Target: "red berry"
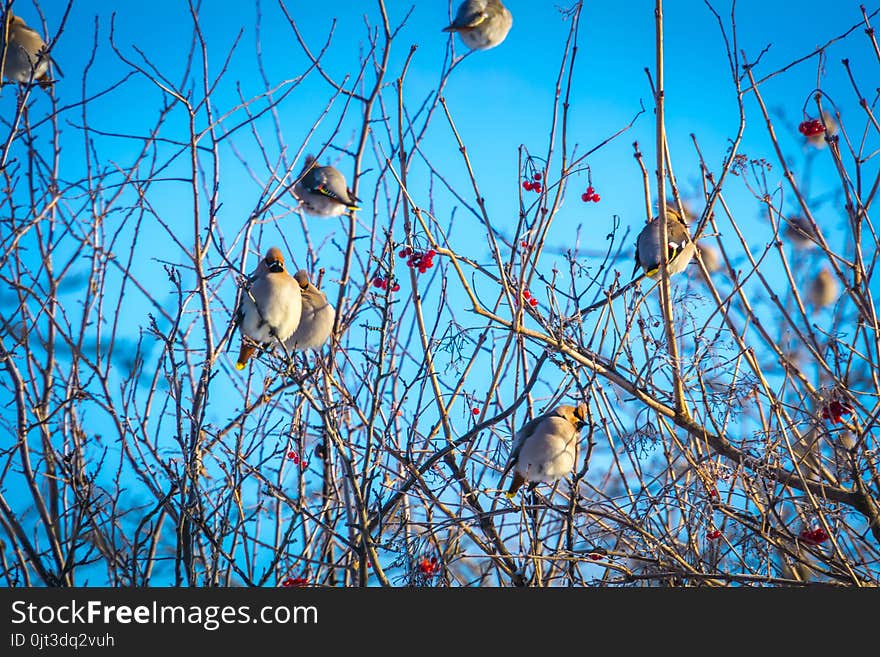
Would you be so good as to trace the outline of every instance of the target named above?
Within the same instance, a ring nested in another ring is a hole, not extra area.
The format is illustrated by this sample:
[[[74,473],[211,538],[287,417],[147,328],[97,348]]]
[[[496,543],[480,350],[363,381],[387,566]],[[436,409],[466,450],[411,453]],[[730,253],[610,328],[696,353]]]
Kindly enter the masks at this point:
[[[374,287],[379,288],[383,287],[383,284],[384,280],[380,277],[374,277],[372,283]]]
[[[592,199],[591,195],[585,192],[581,196],[582,201],[584,202],[588,202]]]
[[[722,532],[721,531],[716,529],[716,530],[707,533],[706,536],[708,540],[716,540],[722,536]]]
[[[293,461],[295,464],[299,462],[299,458],[297,452],[292,450],[287,453],[287,458]]]
[[[525,299],[529,299],[531,296],[530,292],[528,290],[524,290],[526,291],[523,291],[522,295]]]
[[[535,181],[539,181],[542,179],[542,175],[540,172],[536,172],[533,176],[533,178]]]
[[[530,181],[526,181],[522,183],[522,185],[523,189],[527,191],[531,191],[533,187],[533,183]]]
[[[280,586],[285,587],[304,587],[308,585],[308,581],[305,577],[300,577],[292,578],[288,577],[281,582]]]
[[[601,199],[600,195],[598,194],[593,194],[591,201],[598,203]]]
[[[593,187],[592,186],[588,186],[585,193],[589,196],[592,196],[595,191]]]
[[[400,289],[400,285],[399,284],[395,282],[391,289],[392,292],[395,292],[399,290]]]
[[[428,270],[427,269],[426,265],[420,265],[418,268],[419,273],[423,274],[424,273]]]
[[[472,415],[476,415],[475,416],[480,414],[480,409],[478,408],[473,408],[471,412],[472,412]]]
[[[823,123],[817,119],[809,119],[800,123],[798,127],[799,132],[808,137],[815,136],[823,133],[826,129]]]
[[[602,557],[602,555],[598,553],[591,553],[587,556],[592,560],[600,560]]]
[[[532,187],[535,192],[537,193],[541,193],[543,188],[541,184],[539,183],[534,183]]]
[[[806,543],[817,545],[826,541],[830,538],[827,533],[822,527],[817,527],[813,529],[803,529],[799,537]]]
[[[533,297],[533,298],[530,299],[529,302],[532,307],[536,307],[538,304],[539,303],[537,299]]]
[[[425,254],[426,257],[430,259],[437,255],[437,252],[433,249],[429,249]]]
[[[423,557],[418,562],[417,566],[420,573],[424,576],[430,578],[434,576],[440,570],[440,565],[435,556],[430,559]]]
[[[526,249],[530,248],[530,246],[528,242],[524,240],[520,242],[520,247]]]

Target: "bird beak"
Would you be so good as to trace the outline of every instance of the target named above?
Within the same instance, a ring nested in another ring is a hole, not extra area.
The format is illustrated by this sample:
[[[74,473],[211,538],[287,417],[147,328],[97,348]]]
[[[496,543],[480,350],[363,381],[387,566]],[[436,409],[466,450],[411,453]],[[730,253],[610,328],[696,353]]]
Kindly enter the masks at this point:
[[[267,260],[266,263],[268,270],[273,273],[280,273],[284,271],[284,263],[280,260],[274,259],[272,260]]]

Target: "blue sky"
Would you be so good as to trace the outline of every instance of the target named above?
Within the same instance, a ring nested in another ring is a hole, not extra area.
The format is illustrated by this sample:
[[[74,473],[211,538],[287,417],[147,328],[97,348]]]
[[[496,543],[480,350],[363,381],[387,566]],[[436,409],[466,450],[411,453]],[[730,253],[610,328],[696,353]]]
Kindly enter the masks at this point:
[[[453,75],[445,94],[488,198],[511,195],[516,146],[521,143],[538,152],[546,139],[555,77],[568,27],[552,2],[509,2],[515,25],[503,46],[470,57]],[[616,144],[597,153],[591,162],[596,184],[605,202],[589,209],[589,215],[617,213],[627,219],[640,209],[634,189],[640,179],[628,144],[637,139],[649,162],[653,159],[653,127],[650,92],[644,69],[654,65],[653,3],[587,2],[584,14],[572,101],[571,138],[586,150],[628,123],[643,102],[648,110]],[[686,192],[698,182],[689,134],[695,132],[706,154],[722,153],[737,124],[736,105],[716,20],[702,2],[668,2],[665,7],[667,124],[676,170]],[[832,14],[821,13],[822,4],[748,1],[737,3],[738,46],[753,58],[768,45],[758,75],[777,69],[846,30],[858,20],[857,2],[847,3]],[[126,56],[139,59],[131,46],[135,44],[172,80],[179,78],[183,52],[169,44],[188,44],[192,26],[184,2],[161,0],[149,3],[128,3],[115,9],[115,41]],[[246,29],[214,100],[220,109],[234,105],[239,83],[245,97],[262,89],[255,70],[254,6],[210,1],[199,17],[211,54],[212,69],[217,71],[240,28]],[[86,1],[74,4],[67,26],[53,52],[67,77],[58,88],[62,101],[79,92],[79,83],[96,15],[100,23],[98,56],[91,73],[92,89],[121,76],[127,69],[107,47],[110,18],[107,3]],[[356,71],[355,61],[365,42],[364,13],[375,23],[377,12],[373,2],[339,2],[334,13],[321,4],[297,3],[289,7],[313,49],[320,48],[336,13],[337,28],[324,67],[337,81]],[[435,87],[448,35],[440,32],[447,19],[447,2],[417,2],[389,67],[397,72],[411,42],[419,45],[407,78],[408,99],[415,102]],[[155,119],[160,93],[141,80],[126,85],[105,104],[95,103],[91,116],[94,127],[111,132],[133,132]],[[276,3],[263,2],[262,45],[269,80],[278,81],[300,74],[307,63]],[[279,112],[286,139],[297,146],[328,100],[329,86],[312,74]],[[817,78],[815,57],[763,86],[766,102],[796,118]],[[853,48],[854,37],[829,49],[827,67],[838,70],[840,57],[847,56],[864,80],[877,75],[876,64],[867,48]],[[771,156],[761,122],[750,116],[742,152],[757,156]],[[843,105],[852,100],[845,76],[835,75],[822,86]],[[63,2],[43,2],[50,28],[57,24]],[[229,214],[248,211],[247,199],[232,199],[228,194],[223,203]],[[401,20],[411,3],[388,2],[391,21]],[[449,147],[449,135],[439,120],[429,138]],[[355,112],[340,132],[343,142],[353,135],[358,120]],[[230,175],[223,182],[228,190],[243,184]],[[26,4],[20,11],[32,24],[37,20]],[[716,8],[726,18],[730,5],[718,3]],[[320,136],[335,123],[332,111]],[[130,144],[118,143],[122,154]],[[441,156],[455,157],[448,148]]]

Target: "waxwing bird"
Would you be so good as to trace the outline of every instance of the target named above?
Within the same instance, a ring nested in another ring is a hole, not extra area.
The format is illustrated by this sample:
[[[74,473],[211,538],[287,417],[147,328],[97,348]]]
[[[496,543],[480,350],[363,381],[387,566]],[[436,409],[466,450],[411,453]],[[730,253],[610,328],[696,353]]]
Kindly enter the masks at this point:
[[[351,192],[342,173],[333,166],[318,166],[315,158],[309,155],[305,161],[305,165],[299,176],[300,180],[293,186],[293,193],[308,214],[320,217],[330,217],[342,215],[347,211],[356,211],[360,209],[356,204],[359,200]]]
[[[242,342],[236,368],[240,370],[244,368],[259,343],[265,347],[287,340],[299,325],[302,311],[302,297],[299,285],[286,269],[282,252],[276,247],[271,247],[251,278],[250,287],[244,290],[236,315],[236,322],[242,334]]]
[[[832,304],[837,300],[839,293],[839,285],[837,280],[827,267],[823,267],[811,283],[807,291],[807,296],[808,300],[813,306],[816,311]]]
[[[3,67],[3,75],[8,79],[24,84],[35,81],[44,89],[52,87],[52,81],[48,76],[48,70],[50,59],[46,44],[41,36],[33,29],[26,24],[23,19],[9,12],[6,16],[5,27],[0,52],[5,52],[5,57],[2,63]]]
[[[576,461],[580,430],[585,425],[587,417],[587,405],[581,402],[576,408],[569,405],[561,405],[550,412],[537,417],[526,423],[515,435],[512,448],[504,474],[513,468],[514,476],[507,494],[511,498],[527,480],[531,491],[539,482],[554,483],[573,470]]]
[[[667,270],[670,276],[682,272],[690,262],[696,250],[694,242],[690,240],[687,228],[676,211],[666,208],[668,245],[667,254]],[[640,266],[648,278],[656,279],[660,272],[661,242],[661,228],[659,217],[655,217],[647,223],[638,236],[636,242],[634,276]]]
[[[444,32],[457,32],[465,44],[472,50],[486,50],[497,46],[505,39],[513,24],[513,18],[511,12],[504,6],[500,0],[465,0],[458,8],[456,16],[452,23],[443,29]]]
[[[809,249],[814,248],[817,244],[817,239],[816,232],[809,220],[802,216],[797,215],[788,218],[783,233],[784,237],[797,249]]]
[[[285,342],[285,347],[288,351],[314,349],[319,349],[331,335],[335,318],[335,309],[328,301],[326,295],[311,282],[306,270],[300,270],[293,276],[300,288],[302,299],[302,312],[299,324],[296,329]]]

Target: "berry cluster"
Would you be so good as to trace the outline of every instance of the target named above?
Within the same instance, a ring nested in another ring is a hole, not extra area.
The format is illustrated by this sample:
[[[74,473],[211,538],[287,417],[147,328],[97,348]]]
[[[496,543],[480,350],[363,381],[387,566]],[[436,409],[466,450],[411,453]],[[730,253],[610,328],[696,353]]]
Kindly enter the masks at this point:
[[[402,249],[398,254],[402,258],[407,258],[407,266],[411,268],[417,269],[419,273],[424,273],[429,269],[433,267],[433,259],[437,254],[433,248],[425,252],[415,251],[407,246]]]
[[[822,418],[837,424],[841,423],[843,416],[850,415],[852,412],[852,407],[845,403],[837,400],[834,400],[825,406],[822,412]]]
[[[800,535],[800,539],[809,544],[814,545],[820,544],[828,540],[829,536],[825,530],[821,527],[817,527],[812,529],[804,529]]]
[[[287,588],[294,587],[305,587],[309,585],[308,580],[304,577],[298,577],[292,578],[288,577],[281,582],[279,586]]]
[[[595,191],[591,184],[581,196],[581,200],[584,202],[599,202],[601,199],[600,195],[595,192]]]
[[[523,189],[526,191],[533,191],[540,194],[543,190],[543,186],[540,181],[542,180],[542,175],[539,171],[533,174],[533,180],[525,180],[522,184]]]
[[[429,559],[427,557],[423,557],[418,561],[417,566],[419,573],[426,578],[430,579],[435,575],[439,573],[441,566],[436,556],[434,556]]]
[[[809,119],[800,123],[798,129],[800,133],[807,137],[813,137],[821,134],[825,132],[826,128],[822,121],[818,119]]]
[[[538,306],[538,299],[531,295],[530,291],[526,289],[523,291],[522,295],[529,305],[534,308],[534,307]]]
[[[713,541],[721,538],[722,534],[721,530],[716,529],[712,531],[706,533],[706,537],[708,540]]]
[[[287,454],[287,458],[291,460],[295,464],[299,464],[300,460],[299,456],[296,451],[291,450]]]
[[[400,285],[396,282],[392,283],[393,279],[387,279],[381,276],[375,276],[372,280],[372,285],[377,288],[382,289],[388,289],[391,284],[390,291],[395,292],[400,289]]]

